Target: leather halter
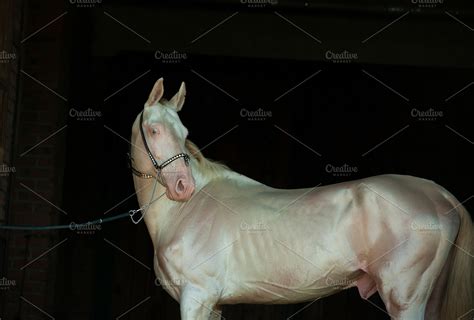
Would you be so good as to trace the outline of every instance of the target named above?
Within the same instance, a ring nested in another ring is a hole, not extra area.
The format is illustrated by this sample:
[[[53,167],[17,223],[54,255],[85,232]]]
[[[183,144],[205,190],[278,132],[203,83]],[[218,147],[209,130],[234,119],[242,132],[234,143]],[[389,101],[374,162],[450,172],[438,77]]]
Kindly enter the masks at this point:
[[[128,153],[129,159],[129,166],[131,169],[133,174],[141,178],[147,179],[154,178],[158,176],[161,178],[162,170],[167,166],[176,160],[183,158],[187,167],[189,164],[190,158],[188,154],[184,153],[180,153],[168,159],[159,165],[158,162],[153,155],[147,143],[145,134],[143,128],[143,110],[140,115],[140,134],[148,156],[154,167],[157,171],[157,176],[150,174],[144,173],[134,168],[132,163],[133,159],[130,153]],[[159,179],[161,184],[163,184],[162,179]]]

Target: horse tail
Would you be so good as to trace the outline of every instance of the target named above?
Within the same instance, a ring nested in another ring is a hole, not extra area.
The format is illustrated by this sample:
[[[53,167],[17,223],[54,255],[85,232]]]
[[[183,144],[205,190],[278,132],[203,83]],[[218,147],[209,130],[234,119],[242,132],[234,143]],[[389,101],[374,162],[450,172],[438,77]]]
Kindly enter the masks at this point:
[[[474,298],[473,294],[474,282],[474,267],[473,262],[474,234],[473,225],[468,211],[458,201],[456,211],[460,217],[460,227],[454,244],[451,248],[452,252],[450,261],[445,262],[450,264],[447,269],[448,274],[445,294],[441,304],[440,319],[445,320],[450,320],[457,319],[464,320],[463,316],[474,316]]]

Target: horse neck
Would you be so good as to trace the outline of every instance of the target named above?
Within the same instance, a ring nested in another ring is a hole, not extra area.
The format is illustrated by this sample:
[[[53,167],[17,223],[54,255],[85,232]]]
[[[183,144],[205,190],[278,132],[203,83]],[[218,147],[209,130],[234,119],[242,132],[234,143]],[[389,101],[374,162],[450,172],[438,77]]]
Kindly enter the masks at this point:
[[[186,203],[169,200],[165,193],[167,189],[154,179],[144,179],[134,176],[134,182],[140,207],[147,206],[152,198],[153,202],[149,208],[144,210],[144,221],[154,244],[156,244],[161,233],[165,231],[166,226],[170,221],[170,219],[176,219],[176,212]],[[195,193],[196,193],[209,182],[209,178],[201,172],[199,165],[195,161],[191,161],[190,163],[195,181]],[[154,188],[155,190],[152,196],[153,190]],[[191,199],[187,201],[192,201],[192,197]],[[158,200],[153,201],[158,198]]]
[[[153,243],[155,244],[163,225],[167,223],[170,216],[171,208],[175,203],[167,198],[165,194],[166,189],[154,179],[144,179],[134,176],[135,188],[140,208],[144,208],[142,212],[144,215],[143,219],[146,225]],[[146,208],[150,202],[152,202],[150,206]],[[153,194],[153,189],[155,189]]]
[[[164,194],[167,189],[157,182],[153,199],[161,196],[161,198],[153,203],[144,216],[144,220],[155,247],[161,234],[166,231],[166,225],[171,222],[171,219],[176,219],[177,215],[175,213],[186,203],[169,200]],[[252,184],[257,182],[228,169],[217,172],[209,172],[197,159],[192,158],[190,162],[192,174],[195,181],[195,189],[194,194],[196,194],[209,183],[216,179],[224,178],[228,180],[241,180]],[[152,197],[155,180],[142,179],[134,176],[135,190],[137,190],[137,194],[140,206],[142,207],[147,205]],[[194,196],[190,198],[188,201],[193,201]]]

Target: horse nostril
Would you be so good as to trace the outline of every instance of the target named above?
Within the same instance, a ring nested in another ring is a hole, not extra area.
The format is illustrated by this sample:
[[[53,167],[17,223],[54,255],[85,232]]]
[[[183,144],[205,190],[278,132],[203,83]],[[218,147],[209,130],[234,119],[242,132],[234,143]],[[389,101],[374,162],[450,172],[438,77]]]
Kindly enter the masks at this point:
[[[176,187],[176,191],[179,195],[180,194],[184,192],[186,188],[184,182],[184,180],[183,179],[179,179],[177,182]]]

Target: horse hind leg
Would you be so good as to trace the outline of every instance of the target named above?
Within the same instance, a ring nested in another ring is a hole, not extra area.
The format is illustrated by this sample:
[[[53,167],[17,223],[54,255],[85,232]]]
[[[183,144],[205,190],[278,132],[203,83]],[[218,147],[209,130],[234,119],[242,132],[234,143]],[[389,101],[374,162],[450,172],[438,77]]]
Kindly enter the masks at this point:
[[[434,288],[429,298],[426,309],[425,314],[425,320],[438,320],[440,317],[441,306],[445,295],[448,277],[449,268],[450,264],[446,262],[441,273],[437,280]],[[446,261],[452,261],[451,257],[453,254],[453,250],[451,250],[449,257]]]
[[[377,286],[380,295],[385,304],[388,313],[392,319],[401,320],[424,320],[426,307],[429,296],[430,288],[429,281],[423,278],[421,274],[410,271],[406,271],[393,277],[390,275],[383,275]]]
[[[413,235],[407,244],[410,245],[405,248],[406,252],[391,261],[389,265],[381,268],[378,273],[378,281],[377,285],[380,295],[386,306],[388,312],[393,319],[402,320],[425,320],[425,314],[429,299],[431,295],[443,268],[449,252],[449,243],[443,240],[440,234],[422,234],[418,235]],[[428,318],[434,320],[438,318]]]

